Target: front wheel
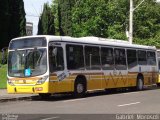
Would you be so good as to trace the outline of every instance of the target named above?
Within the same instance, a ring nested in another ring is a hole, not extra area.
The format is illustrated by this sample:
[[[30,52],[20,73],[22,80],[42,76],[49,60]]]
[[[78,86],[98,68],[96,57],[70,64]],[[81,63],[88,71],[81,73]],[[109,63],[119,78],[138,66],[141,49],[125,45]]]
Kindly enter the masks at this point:
[[[144,85],[142,77],[139,77],[137,80],[137,90],[139,91],[143,90]]]
[[[86,90],[86,86],[85,82],[81,81],[76,81],[75,84],[74,89],[74,93],[75,97],[83,97],[85,94]]]

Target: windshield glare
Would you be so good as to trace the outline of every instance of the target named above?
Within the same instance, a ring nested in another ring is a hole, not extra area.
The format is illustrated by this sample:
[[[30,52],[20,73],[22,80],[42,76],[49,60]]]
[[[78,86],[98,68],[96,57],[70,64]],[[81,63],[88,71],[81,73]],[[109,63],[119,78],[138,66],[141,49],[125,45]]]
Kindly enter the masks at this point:
[[[29,77],[33,76],[40,75],[44,74],[47,70],[47,54],[46,49],[30,49],[26,50],[17,50],[9,52],[8,67],[8,72],[9,76],[18,77]]]

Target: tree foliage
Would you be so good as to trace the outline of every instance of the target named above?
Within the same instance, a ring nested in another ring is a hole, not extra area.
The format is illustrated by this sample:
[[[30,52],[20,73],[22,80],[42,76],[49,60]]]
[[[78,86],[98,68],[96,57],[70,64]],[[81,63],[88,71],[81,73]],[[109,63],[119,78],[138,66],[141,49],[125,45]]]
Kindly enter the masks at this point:
[[[8,7],[9,1],[7,0],[0,0],[0,35],[1,33],[0,38],[0,43],[1,41],[0,48],[2,48],[8,46],[8,44],[7,46],[9,38],[8,34],[9,26],[9,22],[11,14],[9,12],[9,5]]]
[[[146,0],[139,8],[135,10],[134,21],[134,32],[135,42],[137,43],[149,45],[157,45],[155,46],[160,47],[160,4],[156,3],[155,0]]]
[[[38,28],[38,35],[45,35],[43,34],[48,35],[54,35],[55,34],[54,19],[54,14],[53,14],[51,9],[48,3],[45,3],[43,7],[43,11],[39,19]]]
[[[66,36],[64,35],[72,36],[72,9],[74,5],[75,1],[71,0],[53,0],[53,2],[51,6],[55,17],[55,25],[56,33],[57,35]]]
[[[126,31],[129,30],[129,0],[95,0],[97,1],[89,0],[53,0],[51,7],[54,17],[55,34],[58,35],[63,35],[79,37],[86,36],[93,36],[109,38],[127,40],[128,38],[126,36]],[[133,33],[134,43],[150,45],[154,45],[160,48],[160,4],[155,1],[157,0],[145,0],[139,7],[134,10],[133,31]],[[139,0],[134,0],[134,9],[141,1]]]
[[[76,2],[75,6],[72,11],[73,12],[72,16],[73,28],[73,35],[78,37],[83,36],[107,36],[107,33],[104,31],[107,29],[108,25],[106,13],[108,12],[108,9],[107,9],[105,0],[98,0],[93,2],[92,0],[82,0],[77,2]]]
[[[9,10],[11,15],[10,23],[9,34],[10,39],[20,36],[22,36],[26,35],[26,21],[25,17],[24,4],[23,0],[9,0],[10,2],[9,1],[10,5],[9,4],[10,8]]]
[[[0,0],[0,34],[1,32],[0,41],[1,41],[0,48],[7,47],[9,43],[9,41],[13,38],[26,35],[26,21],[25,17],[24,4],[23,0]]]

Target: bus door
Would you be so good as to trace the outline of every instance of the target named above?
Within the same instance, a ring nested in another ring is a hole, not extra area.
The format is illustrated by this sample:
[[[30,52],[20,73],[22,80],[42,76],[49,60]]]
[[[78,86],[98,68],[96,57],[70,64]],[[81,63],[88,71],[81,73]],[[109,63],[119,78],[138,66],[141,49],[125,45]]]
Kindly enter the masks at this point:
[[[114,62],[115,66],[114,69],[112,73],[112,84],[115,88],[118,87],[126,87],[128,83],[128,81],[127,77],[128,73],[126,59],[126,54],[125,49],[119,48],[114,48],[114,60],[115,64]]]
[[[85,46],[84,49],[85,49],[85,53],[86,73],[87,73],[89,77],[88,78],[88,85],[87,83],[88,87],[87,85],[88,90],[99,89],[103,88],[102,87],[102,73],[101,69],[100,56],[100,47],[98,46]]]
[[[63,46],[62,48],[61,43],[53,43],[53,42],[49,44],[49,61],[50,77],[50,81],[52,85],[50,87],[51,91],[61,92],[65,92],[70,90],[71,89],[71,85],[68,85],[66,79],[65,79],[68,75],[68,74],[64,68],[64,55]]]

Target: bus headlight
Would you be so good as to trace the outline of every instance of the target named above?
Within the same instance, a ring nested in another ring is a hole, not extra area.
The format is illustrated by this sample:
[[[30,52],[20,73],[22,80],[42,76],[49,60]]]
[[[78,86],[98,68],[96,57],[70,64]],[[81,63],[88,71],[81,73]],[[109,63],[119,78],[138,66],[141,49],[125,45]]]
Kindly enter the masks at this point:
[[[37,81],[37,85],[42,84],[48,79],[48,75],[43,77]]]
[[[11,81],[13,80],[8,79],[8,84],[14,86],[13,82]]]

